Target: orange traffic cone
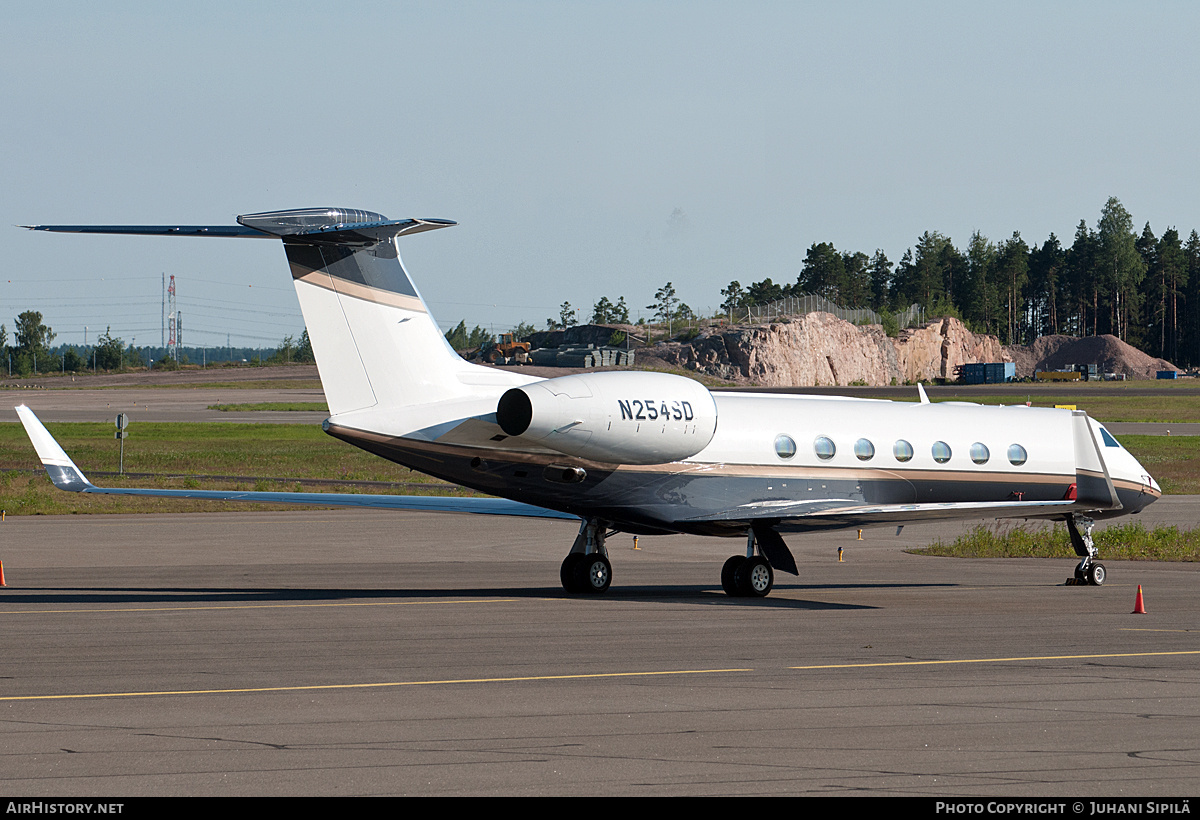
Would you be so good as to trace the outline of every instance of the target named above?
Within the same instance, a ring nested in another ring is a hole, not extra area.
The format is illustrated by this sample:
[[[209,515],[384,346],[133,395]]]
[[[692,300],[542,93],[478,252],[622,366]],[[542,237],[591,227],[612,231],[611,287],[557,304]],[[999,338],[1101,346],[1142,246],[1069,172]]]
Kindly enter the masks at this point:
[[[1146,614],[1146,611],[1144,607],[1143,595],[1141,585],[1138,586],[1135,604],[1135,608],[1131,614]],[[0,575],[0,582],[2,582],[2,575]]]
[[[6,583],[4,578],[3,565],[2,561],[0,561],[0,587],[6,587]]]

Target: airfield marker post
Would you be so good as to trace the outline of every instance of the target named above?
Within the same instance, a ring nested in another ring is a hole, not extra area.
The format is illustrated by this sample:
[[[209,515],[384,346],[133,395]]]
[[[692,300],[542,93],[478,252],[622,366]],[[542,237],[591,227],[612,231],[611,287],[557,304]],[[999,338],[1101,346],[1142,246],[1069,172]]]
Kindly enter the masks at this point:
[[[128,434],[125,428],[127,427],[129,419],[127,414],[121,413],[115,418],[115,425],[117,429],[114,437],[120,441],[119,474],[123,476],[123,460],[124,440]]]

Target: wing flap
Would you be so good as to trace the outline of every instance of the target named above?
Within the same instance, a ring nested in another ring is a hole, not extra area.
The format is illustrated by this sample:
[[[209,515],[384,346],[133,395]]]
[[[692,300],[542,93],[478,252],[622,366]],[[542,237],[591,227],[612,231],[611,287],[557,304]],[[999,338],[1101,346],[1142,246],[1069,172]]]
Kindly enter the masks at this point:
[[[844,500],[829,499],[795,504],[767,505],[744,505],[717,514],[688,519],[687,523],[772,521],[781,523],[810,524],[817,528],[836,526],[860,526],[970,517],[989,518],[1025,518],[1062,516],[1078,505],[1071,500],[1051,501],[958,502],[879,505],[847,505]]]

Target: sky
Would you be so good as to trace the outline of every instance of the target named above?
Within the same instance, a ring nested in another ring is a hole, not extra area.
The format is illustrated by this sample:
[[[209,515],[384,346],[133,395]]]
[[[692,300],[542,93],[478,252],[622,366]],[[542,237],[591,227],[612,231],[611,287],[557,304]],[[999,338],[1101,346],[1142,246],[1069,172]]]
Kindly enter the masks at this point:
[[[1109,196],[1118,197],[1140,227],[1200,229],[1200,164],[1197,160],[1200,3],[1165,3],[579,2],[293,2],[283,3],[45,2],[7,5],[0,34],[0,224],[8,239],[0,273],[0,323],[37,309],[62,343],[91,342],[105,329],[138,346],[160,344],[162,274],[175,275],[186,345],[270,347],[304,329],[281,246],[275,241],[54,235],[8,227],[33,224],[232,224],[239,213],[313,206],[361,208],[394,217],[446,217],[460,225],[400,240],[405,264],[443,330],[464,321],[500,331],[525,321],[542,328],[566,300],[586,319],[599,297],[625,297],[636,319],[667,281],[697,313],[715,310],[729,281],[793,283],[811,244],[831,241],[840,251],[884,252],[895,263],[925,230],[942,232],[963,249],[974,230],[998,242],[1018,231],[1032,245],[1054,233],[1068,245],[1081,219],[1094,227]]]

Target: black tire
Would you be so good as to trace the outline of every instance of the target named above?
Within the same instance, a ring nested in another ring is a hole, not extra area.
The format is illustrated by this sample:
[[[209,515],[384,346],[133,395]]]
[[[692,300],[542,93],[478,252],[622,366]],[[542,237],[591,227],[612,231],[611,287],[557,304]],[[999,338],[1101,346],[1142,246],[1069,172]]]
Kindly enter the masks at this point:
[[[607,557],[599,553],[594,553],[587,555],[581,555],[575,565],[574,572],[574,578],[579,592],[598,594],[605,592],[610,587],[612,576],[611,565]]]
[[[742,595],[749,597],[766,597],[770,592],[773,586],[773,571],[768,561],[759,555],[744,561],[734,574],[735,584]]]
[[[578,586],[576,582],[576,568],[578,561],[584,557],[581,553],[569,553],[562,563],[560,570],[560,582],[565,591],[571,594],[576,594],[582,591]]]
[[[1087,574],[1087,582],[1091,585],[1098,586],[1103,585],[1106,579],[1106,570],[1103,564],[1099,563],[1093,563],[1089,568]]]
[[[725,593],[731,597],[740,597],[741,593],[738,588],[735,578],[736,571],[745,560],[745,556],[735,555],[729,558],[722,567],[721,576],[721,583]]]

